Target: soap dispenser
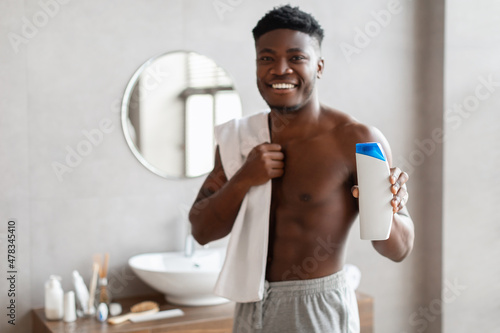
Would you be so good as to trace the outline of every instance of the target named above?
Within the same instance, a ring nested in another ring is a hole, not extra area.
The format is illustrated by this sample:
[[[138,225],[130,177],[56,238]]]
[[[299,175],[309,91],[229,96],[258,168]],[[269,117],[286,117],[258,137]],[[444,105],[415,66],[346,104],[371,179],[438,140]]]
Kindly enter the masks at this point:
[[[64,313],[64,305],[63,298],[64,300],[64,295],[60,281],[61,281],[61,276],[51,275],[49,279],[45,284],[45,315],[48,320],[62,320]]]

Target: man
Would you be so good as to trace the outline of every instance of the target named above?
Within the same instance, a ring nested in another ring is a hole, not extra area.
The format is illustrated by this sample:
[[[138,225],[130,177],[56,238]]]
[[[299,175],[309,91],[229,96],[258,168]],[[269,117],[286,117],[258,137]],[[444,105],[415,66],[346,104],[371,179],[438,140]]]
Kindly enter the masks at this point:
[[[346,239],[352,224],[358,214],[355,145],[361,142],[380,142],[391,164],[391,152],[388,142],[378,130],[360,123],[350,116],[320,103],[315,81],[323,75],[324,61],[321,57],[322,28],[312,16],[287,5],[272,10],[261,19],[253,30],[257,59],[257,84],[262,97],[270,107],[269,126],[271,141],[254,147],[239,170],[228,181],[224,171],[218,145],[213,172],[208,175],[190,212],[193,236],[202,245],[230,234],[241,204],[250,188],[272,181],[271,207],[269,221],[268,261],[265,275],[269,288],[260,306],[264,314],[255,313],[256,303],[237,303],[235,314],[234,332],[359,332],[359,320],[354,292],[347,285],[343,272]],[[392,192],[393,222],[389,240],[372,242],[375,249],[384,256],[396,262],[403,260],[412,250],[414,236],[413,223],[405,207],[408,197],[406,186],[408,175],[397,168],[391,168],[391,175],[387,181]],[[321,242],[330,244],[330,248],[319,256],[318,247]],[[309,259],[314,260],[312,269],[303,266]]]

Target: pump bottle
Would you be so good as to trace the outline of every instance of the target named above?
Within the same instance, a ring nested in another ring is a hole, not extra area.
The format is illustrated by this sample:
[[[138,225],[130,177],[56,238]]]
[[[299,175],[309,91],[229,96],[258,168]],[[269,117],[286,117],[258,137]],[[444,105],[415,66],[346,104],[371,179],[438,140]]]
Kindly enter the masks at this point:
[[[55,275],[51,275],[49,279],[45,284],[45,315],[48,320],[62,320],[64,313],[64,304],[63,300],[64,294],[60,283],[61,277]]]

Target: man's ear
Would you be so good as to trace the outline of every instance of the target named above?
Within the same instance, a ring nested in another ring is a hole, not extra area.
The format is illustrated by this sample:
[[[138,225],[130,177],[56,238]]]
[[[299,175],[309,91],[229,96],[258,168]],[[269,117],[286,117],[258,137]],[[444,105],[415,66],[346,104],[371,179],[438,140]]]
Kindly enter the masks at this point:
[[[324,59],[323,57],[319,57],[317,65],[317,78],[321,78],[322,74],[323,76],[324,66]]]

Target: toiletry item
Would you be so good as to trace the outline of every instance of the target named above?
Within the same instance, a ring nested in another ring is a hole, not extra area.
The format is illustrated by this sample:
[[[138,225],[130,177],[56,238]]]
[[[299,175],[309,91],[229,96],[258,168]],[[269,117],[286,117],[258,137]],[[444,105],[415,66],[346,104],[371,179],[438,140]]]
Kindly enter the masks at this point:
[[[109,305],[111,302],[111,301],[108,289],[108,282],[106,277],[99,279],[99,294],[98,303],[104,303],[109,306]]]
[[[129,318],[130,321],[135,323],[139,322],[150,321],[176,317],[185,315],[183,311],[179,309],[170,309],[172,310],[167,310],[158,312],[150,315],[146,314],[140,316]]]
[[[134,317],[153,314],[159,311],[159,307],[158,303],[150,301],[145,301],[135,305],[131,307],[131,312],[120,316],[114,317],[108,319],[108,323],[113,324],[117,324],[122,323]]]
[[[100,303],[97,307],[97,311],[96,316],[98,321],[103,322],[104,322],[108,319],[108,315],[109,311],[108,306],[106,303]]]
[[[357,173],[359,192],[359,203],[360,229],[361,239],[370,240],[385,240],[389,238],[392,223],[393,213],[391,202],[393,195],[390,189],[390,181],[389,183],[390,169],[387,160],[380,143],[374,142],[369,143],[362,143],[356,144],[356,157]]]
[[[89,312],[88,311],[89,307],[88,308],[89,300],[89,292],[81,276],[78,272],[79,271],[74,270],[72,274],[73,276],[73,283],[76,294],[76,296],[79,305],[84,314]]]
[[[72,322],[76,320],[76,312],[75,299],[75,295],[73,291],[70,291],[64,294],[64,322]]]
[[[91,316],[95,314],[95,308],[94,303],[97,284],[97,280],[99,271],[99,264],[100,263],[96,262],[96,258],[94,256],[94,260],[91,279],[89,294],[88,305],[88,312],[85,314]]]
[[[61,281],[61,276],[51,275],[49,279],[45,284],[45,315],[48,320],[61,320],[64,314],[63,301],[63,292],[60,281]]]
[[[108,288],[107,272],[109,260],[109,254],[107,253],[106,252],[104,262],[100,269],[99,276],[100,274],[99,285],[99,303],[105,303],[108,307],[111,301],[111,300]]]
[[[117,316],[121,314],[122,312],[122,307],[120,303],[111,303],[109,306],[109,314],[112,316]]]

